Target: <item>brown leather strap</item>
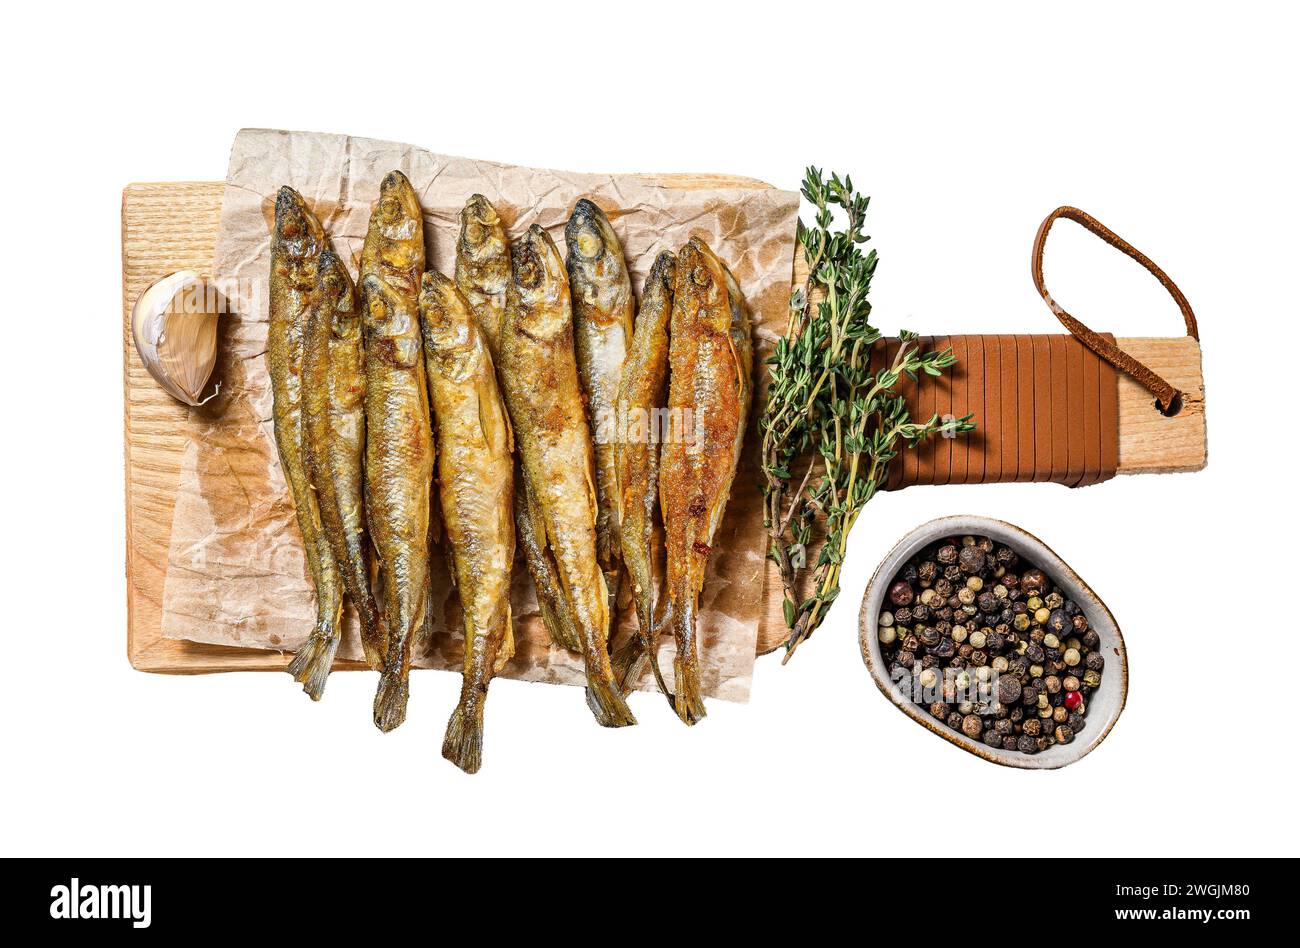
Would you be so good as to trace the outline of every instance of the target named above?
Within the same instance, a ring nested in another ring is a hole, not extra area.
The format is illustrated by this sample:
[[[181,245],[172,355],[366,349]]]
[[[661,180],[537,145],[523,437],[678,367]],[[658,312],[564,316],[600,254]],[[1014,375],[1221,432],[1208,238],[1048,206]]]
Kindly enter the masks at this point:
[[[1056,209],[1041,223],[1034,241],[1031,266],[1034,283],[1041,297],[1066,328],[1090,349],[1109,363],[1132,377],[1155,395],[1161,411],[1172,416],[1181,409],[1182,393],[1151,369],[1096,333],[1066,311],[1052,298],[1045,285],[1043,274],[1043,251],[1049,231],[1056,219],[1063,218],[1073,221],[1136,261],[1155,277],[1174,299],[1183,315],[1188,335],[1199,340],[1196,318],[1185,296],[1169,276],[1149,258],[1087,213],[1074,207],[1064,206]]]

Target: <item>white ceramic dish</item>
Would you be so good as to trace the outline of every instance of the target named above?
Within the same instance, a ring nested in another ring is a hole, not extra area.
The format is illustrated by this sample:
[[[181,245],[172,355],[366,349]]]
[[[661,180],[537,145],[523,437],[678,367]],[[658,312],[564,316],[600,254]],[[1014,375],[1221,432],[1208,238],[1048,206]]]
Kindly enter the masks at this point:
[[[1104,603],[1057,554],[1036,537],[1011,524],[990,518],[961,515],[935,519],[908,533],[883,560],[868,585],[861,608],[859,637],[863,658],[877,686],[896,707],[919,724],[961,748],[990,762],[1025,769],[1055,769],[1074,763],[1095,749],[1109,734],[1126,704],[1128,672],[1124,641],[1116,621]],[[1043,570],[1069,599],[1073,599],[1087,617],[1091,628],[1097,632],[1106,662],[1099,688],[1089,697],[1085,729],[1068,744],[1057,744],[1035,755],[995,748],[972,739],[931,716],[926,708],[915,703],[890,679],[877,635],[879,615],[891,580],[910,557],[930,543],[946,536],[986,536],[1006,545]]]

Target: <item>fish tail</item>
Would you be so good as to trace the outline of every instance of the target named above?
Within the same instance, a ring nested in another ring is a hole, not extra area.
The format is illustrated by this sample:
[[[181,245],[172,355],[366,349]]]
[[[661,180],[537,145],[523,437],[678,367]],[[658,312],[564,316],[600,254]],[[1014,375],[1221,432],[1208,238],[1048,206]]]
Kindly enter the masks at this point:
[[[481,700],[467,700],[463,697],[452,714],[448,724],[442,750],[443,757],[471,775],[479,771],[482,757],[484,704]]]
[[[543,622],[553,642],[560,647],[573,652],[582,652],[582,647],[572,623],[565,620],[557,609],[557,605],[544,595],[538,595],[539,607]]]
[[[603,727],[619,727],[635,725],[637,722],[626,702],[624,696],[606,665],[604,676],[588,673],[586,693],[587,703],[598,723]]]
[[[295,654],[287,669],[296,681],[302,684],[304,692],[316,702],[321,698],[341,639],[336,629],[317,627],[311,634],[308,639]]]
[[[404,722],[409,694],[409,682],[406,676],[397,671],[387,670],[382,673],[373,708],[373,719],[377,728],[383,732],[391,731]]]
[[[632,637],[621,646],[615,649],[610,659],[613,675],[621,690],[626,694],[638,677],[647,654],[644,641],[637,635]]]
[[[696,630],[696,610],[695,595],[686,595],[682,608],[673,610],[673,626],[677,649],[674,664],[675,692],[672,698],[673,707],[681,720],[688,725],[693,725],[707,715],[700,691],[698,663],[695,638]]]

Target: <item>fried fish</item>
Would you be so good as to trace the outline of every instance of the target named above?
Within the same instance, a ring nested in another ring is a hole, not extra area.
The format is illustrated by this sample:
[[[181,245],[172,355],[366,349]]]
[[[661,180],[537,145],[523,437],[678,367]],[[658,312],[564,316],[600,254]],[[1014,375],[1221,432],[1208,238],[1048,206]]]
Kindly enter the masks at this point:
[[[575,348],[579,377],[585,395],[594,448],[597,503],[596,533],[598,559],[611,594],[618,593],[622,552],[619,530],[615,459],[619,386],[633,333],[634,297],[621,245],[605,213],[589,199],[578,200],[566,226],[567,268],[572,297]]]
[[[636,723],[612,675],[607,648],[610,620],[607,587],[596,556],[596,494],[590,433],[584,412],[573,348],[573,323],[568,282],[560,255],[547,233],[535,225],[512,246],[512,274],[501,341],[501,381],[520,450],[526,483],[542,514],[546,542],[554,557],[566,607],[579,637],[586,668],[588,704],[600,724],[613,727]]]
[[[321,524],[320,512],[310,482],[304,451],[304,402],[303,363],[311,298],[316,286],[320,258],[328,242],[322,227],[296,191],[286,186],[277,195],[272,239],[267,352],[273,399],[273,428],[284,477],[292,495],[317,602],[317,617],[314,629],[287,669],[313,699],[319,701],[340,641],[343,593],[341,576]]]
[[[420,299],[420,315],[431,402],[436,431],[441,508],[454,580],[462,606],[464,634],[464,667],[460,702],[449,720],[442,755],[468,773],[477,772],[481,763],[484,705],[491,678],[514,653],[508,585],[514,553],[512,446],[510,428],[498,389],[492,358],[469,304],[452,280],[431,269],[423,275]]]
[[[394,170],[382,180],[380,198],[372,210],[359,268],[365,336],[366,492],[369,529],[379,560],[388,637],[374,709],[375,725],[386,732],[405,720],[412,647],[425,622],[429,590],[429,552],[430,494],[434,454],[420,326],[418,299],[425,258],[422,214],[414,191],[404,174]]]
[[[726,506],[745,428],[746,375],[733,333],[733,313],[724,267],[703,241],[695,237],[679,252],[670,329],[670,379],[668,405],[670,417],[679,417],[686,437],[665,439],[660,458],[660,498],[666,537],[666,585],[670,620],[676,646],[674,707],[680,719],[692,725],[706,714],[699,688],[696,612],[710,547]]]

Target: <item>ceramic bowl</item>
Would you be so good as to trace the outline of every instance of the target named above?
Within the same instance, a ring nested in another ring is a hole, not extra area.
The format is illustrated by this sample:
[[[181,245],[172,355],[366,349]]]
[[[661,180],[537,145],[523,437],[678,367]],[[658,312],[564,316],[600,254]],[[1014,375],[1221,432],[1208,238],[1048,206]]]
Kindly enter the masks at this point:
[[[1118,624],[1103,602],[1055,552],[1034,536],[1012,524],[989,518],[963,515],[946,517],[927,522],[904,537],[883,560],[867,587],[860,614],[860,646],[864,660],[878,688],[902,712],[927,729],[955,745],[990,762],[1023,769],[1055,769],[1071,764],[1087,755],[1106,738],[1122,712],[1127,697],[1128,673],[1125,645]],[[1057,744],[1035,755],[993,747],[972,739],[931,716],[925,706],[915,704],[889,677],[887,665],[881,654],[877,622],[890,582],[909,558],[929,544],[945,536],[986,536],[1011,548],[1033,564],[1044,570],[1066,597],[1077,603],[1098,635],[1106,663],[1099,688],[1089,697],[1085,729],[1068,744]]]

